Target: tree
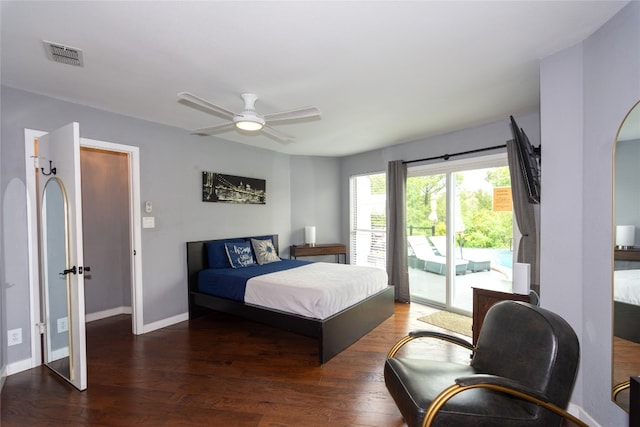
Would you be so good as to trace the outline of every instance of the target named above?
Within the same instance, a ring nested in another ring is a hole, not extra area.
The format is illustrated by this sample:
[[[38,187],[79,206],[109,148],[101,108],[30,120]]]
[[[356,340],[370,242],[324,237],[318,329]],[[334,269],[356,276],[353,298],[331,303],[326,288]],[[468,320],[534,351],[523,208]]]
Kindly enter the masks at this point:
[[[386,175],[381,173],[382,174],[369,175],[370,183],[371,194],[386,194]]]
[[[512,233],[512,213],[493,211],[493,194],[481,189],[472,191],[466,190],[461,191],[459,197],[463,219],[466,227],[462,236],[462,242],[466,247],[489,248],[510,248]],[[485,179],[493,188],[510,186],[510,180],[509,169],[506,167],[490,168],[486,170]]]
[[[502,167],[489,169],[487,171],[485,180],[489,183],[494,187],[510,187],[511,185],[510,175],[509,168],[505,166],[506,167]]]
[[[432,175],[428,176],[411,177],[407,181],[406,193],[407,213],[407,224],[419,230],[420,233],[427,229],[430,230],[433,224],[429,217],[432,211],[432,207],[436,204],[437,198],[442,196],[446,184],[445,179],[445,175]],[[445,217],[436,211],[439,219],[443,219]]]

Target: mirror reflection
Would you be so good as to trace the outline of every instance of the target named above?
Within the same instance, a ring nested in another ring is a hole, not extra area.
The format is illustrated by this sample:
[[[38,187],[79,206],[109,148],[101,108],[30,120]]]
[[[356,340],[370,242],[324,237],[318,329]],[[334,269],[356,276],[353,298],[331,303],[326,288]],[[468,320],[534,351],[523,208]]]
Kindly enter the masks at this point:
[[[67,267],[67,246],[66,199],[64,189],[61,182],[55,178],[51,178],[47,183],[44,190],[42,205],[42,253],[45,312],[47,328],[46,339],[46,362],[49,367],[65,378],[70,379],[71,371],[71,359],[68,309],[69,305],[69,293],[67,275],[61,274]]]
[[[640,106],[639,102],[629,113],[621,126],[615,148],[614,183],[614,246],[613,298],[614,328],[613,332],[612,383],[614,401],[624,409],[629,411],[629,390],[626,384],[631,376],[640,375],[640,309],[640,237],[640,185],[640,167]]]

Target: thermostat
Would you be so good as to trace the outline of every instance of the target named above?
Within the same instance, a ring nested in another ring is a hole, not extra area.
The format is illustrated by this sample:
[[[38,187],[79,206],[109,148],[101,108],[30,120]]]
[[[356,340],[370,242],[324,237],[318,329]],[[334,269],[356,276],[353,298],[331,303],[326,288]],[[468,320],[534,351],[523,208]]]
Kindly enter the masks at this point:
[[[144,217],[142,218],[143,222],[143,228],[155,228],[155,218],[153,217]]]

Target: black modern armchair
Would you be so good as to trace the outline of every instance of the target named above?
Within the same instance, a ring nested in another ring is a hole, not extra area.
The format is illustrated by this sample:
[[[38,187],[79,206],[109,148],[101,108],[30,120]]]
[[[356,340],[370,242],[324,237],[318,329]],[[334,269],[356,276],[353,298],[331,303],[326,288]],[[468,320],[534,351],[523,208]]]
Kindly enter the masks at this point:
[[[409,427],[426,426],[545,426],[560,426],[565,418],[580,426],[587,425],[566,411],[575,380],[579,359],[579,343],[574,331],[564,319],[550,311],[522,302],[504,301],[496,304],[487,312],[476,346],[458,337],[431,331],[413,332],[398,342],[390,351],[384,367],[385,384]],[[469,364],[456,363],[395,356],[404,345],[417,338],[433,338],[445,340],[469,349],[474,353]]]

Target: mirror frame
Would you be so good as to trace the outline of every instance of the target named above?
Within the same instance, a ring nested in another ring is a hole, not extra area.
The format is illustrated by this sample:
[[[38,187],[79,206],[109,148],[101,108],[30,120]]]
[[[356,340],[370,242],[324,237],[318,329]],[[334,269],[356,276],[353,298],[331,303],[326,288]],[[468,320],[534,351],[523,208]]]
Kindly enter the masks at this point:
[[[611,369],[612,401],[622,409],[629,413],[630,400],[629,394],[630,382],[629,377],[640,373],[640,366],[638,366],[638,372],[629,372],[629,376],[625,376],[626,380],[616,379],[616,352],[615,317],[616,307],[614,293],[615,282],[616,244],[616,228],[617,222],[616,218],[617,174],[617,160],[618,144],[621,138],[625,140],[631,140],[640,139],[640,134],[636,135],[632,132],[629,131],[629,125],[637,123],[627,121],[631,116],[640,120],[640,101],[637,101],[630,109],[620,124],[613,147],[612,168],[613,173],[612,186],[612,244],[612,263],[611,282],[612,318]],[[635,131],[640,131],[640,121],[638,121],[638,129]],[[633,137],[628,139],[628,134]],[[640,342],[637,347],[640,349]],[[630,371],[635,369],[630,367]]]
[[[42,245],[41,253],[44,306],[43,308],[47,325],[45,337],[45,365],[64,378],[71,380],[73,373],[73,358],[69,304],[70,284],[67,275],[61,278],[60,275],[69,263],[68,200],[66,190],[62,181],[55,176],[46,181],[43,191],[43,196],[41,209]],[[52,226],[51,220],[59,221],[53,235],[59,246],[55,250],[62,253],[55,254],[56,265],[49,265],[51,245],[50,241]],[[59,331],[56,320],[66,313],[67,331]],[[53,195],[58,196],[60,205],[51,205],[50,201]],[[50,193],[55,187],[56,193]],[[64,285],[60,282],[64,279]]]

